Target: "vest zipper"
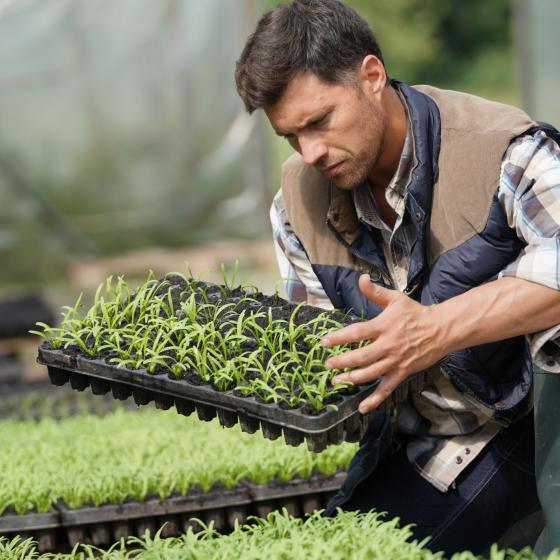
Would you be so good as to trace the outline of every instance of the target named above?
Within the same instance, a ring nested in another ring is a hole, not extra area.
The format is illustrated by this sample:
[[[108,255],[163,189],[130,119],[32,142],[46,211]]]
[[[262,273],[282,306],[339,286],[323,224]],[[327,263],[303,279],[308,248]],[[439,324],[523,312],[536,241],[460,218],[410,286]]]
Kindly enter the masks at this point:
[[[418,280],[411,285],[413,286],[408,286],[404,289],[403,293],[408,296],[410,297],[420,286],[422,281]]]
[[[386,275],[378,268],[372,265],[369,270],[369,275],[371,283],[377,283],[381,281],[384,286],[391,289],[395,289],[394,283],[390,277]]]

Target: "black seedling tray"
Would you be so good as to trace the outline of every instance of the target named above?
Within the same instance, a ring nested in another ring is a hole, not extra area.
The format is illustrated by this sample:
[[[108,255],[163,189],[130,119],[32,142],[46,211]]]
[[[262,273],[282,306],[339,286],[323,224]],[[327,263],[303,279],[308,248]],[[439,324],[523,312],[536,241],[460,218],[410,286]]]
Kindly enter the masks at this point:
[[[252,502],[247,487],[240,485],[230,490],[204,492],[194,492],[188,495],[163,499],[152,499],[142,502],[129,502],[117,505],[109,505],[71,509],[63,504],[58,506],[61,518],[61,525],[65,528],[69,544],[73,546],[78,543],[88,543],[96,545],[106,545],[131,535],[142,536],[148,528],[152,534],[165,523],[167,524],[162,533],[164,537],[181,534],[191,525],[195,529],[199,526],[192,521],[196,517],[207,523],[213,520],[216,530],[221,531],[234,526],[236,520],[241,523],[247,521],[247,507]]]
[[[292,516],[300,516],[325,507],[332,496],[337,492],[347,474],[342,472],[330,477],[317,475],[307,480],[298,479],[285,482],[275,482],[264,485],[242,482],[230,490],[216,490],[206,493],[196,491],[184,497],[174,497],[164,500],[154,499],[143,502],[130,502],[118,505],[107,505],[99,507],[88,507],[72,510],[62,504],[56,505],[60,512],[61,525],[65,528],[68,543],[72,546],[78,543],[87,543],[102,546],[133,535],[142,536],[148,528],[153,535],[164,523],[163,537],[178,536],[190,527],[197,532],[201,527],[196,518],[208,525],[211,521],[215,529],[222,534],[232,530],[236,523],[245,523],[250,515],[262,517],[275,510],[285,508]]]
[[[15,535],[20,535],[23,539],[32,535],[37,542],[37,546],[40,552],[52,550],[57,546],[56,530],[60,525],[59,511],[52,511],[45,513],[29,513],[24,515],[12,514],[7,514],[0,516],[0,536],[5,536],[12,539]]]
[[[214,490],[207,493],[195,491],[186,496],[169,498],[164,500],[153,499],[142,502],[130,502],[118,505],[107,505],[99,507],[88,507],[72,510],[62,504],[56,505],[60,513],[61,524],[65,529],[68,542],[72,547],[78,543],[90,543],[96,545],[106,545],[129,536],[142,536],[148,528],[153,535],[164,523],[163,537],[178,536],[190,527],[195,531],[201,528],[196,518],[207,524],[212,522],[217,532],[226,533],[232,530],[236,523],[245,523],[250,515],[264,516],[277,509],[286,508],[291,515],[300,516],[326,506],[331,497],[337,492],[346,476],[345,472],[329,477],[318,475],[306,480],[298,479],[286,482],[274,482],[264,486],[243,482],[229,490]]]
[[[346,472],[340,472],[330,477],[320,476],[315,476],[307,480],[296,479],[284,482],[275,482],[264,485],[249,484],[249,489],[252,499],[252,506],[257,516],[263,518],[273,511],[285,508],[291,516],[300,517],[316,510],[325,508],[330,500],[339,489],[346,478]]]
[[[61,386],[69,382],[72,388],[81,391],[90,386],[93,394],[102,395],[111,392],[114,398],[124,400],[132,396],[137,405],[145,405],[154,401],[157,408],[166,409],[175,406],[180,414],[189,415],[196,410],[200,420],[209,421],[218,416],[221,426],[232,427],[239,421],[242,431],[253,433],[261,428],[264,437],[274,440],[284,434],[285,443],[296,446],[306,439],[310,451],[320,452],[330,444],[338,444],[344,441],[354,442],[360,440],[369,419],[367,415],[361,415],[357,410],[359,402],[374,390],[379,381],[358,386],[353,394],[340,395],[336,410],[326,409],[315,416],[306,414],[299,410],[282,409],[275,404],[258,402],[254,397],[243,397],[235,395],[232,391],[218,391],[208,385],[195,385],[183,380],[171,379],[167,374],[150,374],[141,370],[131,370],[108,365],[104,360],[91,360],[78,355],[70,355],[58,350],[52,350],[44,342],[39,348],[38,361],[48,367],[49,378],[54,385]],[[383,405],[384,409],[390,409],[407,398],[409,393],[419,391],[431,376],[427,373],[421,373],[403,383]]]
[[[196,490],[185,496],[179,496],[166,499],[150,499],[143,502],[132,501],[121,504],[71,509],[61,502],[56,504],[53,512],[42,514],[8,515],[0,516],[0,535],[11,537],[16,535],[31,536],[37,541],[40,552],[51,551],[60,546],[74,546],[79,543],[105,546],[129,536],[143,536],[147,529],[153,534],[165,524],[161,534],[165,537],[178,536],[190,527],[195,531],[201,528],[196,518],[207,524],[212,522],[217,532],[226,533],[232,530],[236,523],[245,523],[250,515],[265,516],[272,511],[284,508],[293,516],[300,516],[325,507],[332,496],[337,492],[347,474],[341,472],[329,477],[317,475],[305,480],[297,479],[285,482],[272,482],[267,485],[259,485],[243,481],[231,489],[215,489],[206,493]]]

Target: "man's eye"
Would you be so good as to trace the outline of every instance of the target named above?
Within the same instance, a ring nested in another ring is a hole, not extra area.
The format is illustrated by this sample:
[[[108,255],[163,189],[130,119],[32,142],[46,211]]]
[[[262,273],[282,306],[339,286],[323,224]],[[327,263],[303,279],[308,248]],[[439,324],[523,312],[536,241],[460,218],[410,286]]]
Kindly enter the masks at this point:
[[[322,117],[316,121],[313,122],[310,126],[313,128],[319,128],[323,126],[327,123],[327,116],[324,116]]]

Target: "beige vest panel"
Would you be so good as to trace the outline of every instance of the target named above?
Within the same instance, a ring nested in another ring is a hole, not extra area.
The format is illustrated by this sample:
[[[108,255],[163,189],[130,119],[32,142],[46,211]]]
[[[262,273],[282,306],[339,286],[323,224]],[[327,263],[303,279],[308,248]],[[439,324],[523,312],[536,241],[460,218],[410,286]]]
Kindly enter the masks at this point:
[[[468,94],[437,89],[429,86],[416,86],[418,90],[434,99],[440,110],[441,120],[441,146],[439,158],[439,177],[433,191],[428,258],[432,263],[443,253],[458,246],[483,230],[486,224],[493,197],[498,188],[503,156],[513,138],[536,124],[526,113],[514,107],[490,101]]]
[[[431,265],[442,253],[458,246],[483,230],[486,224],[493,197],[498,187],[503,156],[511,140],[535,124],[526,113],[514,107],[490,101],[464,93],[442,90],[429,86],[415,86],[418,90],[432,98],[440,109],[441,127],[441,146],[439,158],[439,178],[433,189],[433,198],[429,228],[428,257]],[[312,263],[343,266],[364,271],[368,268],[366,264],[353,256],[334,236],[326,224],[327,216],[349,244],[359,228],[351,193],[333,187],[331,202],[328,196],[328,181],[315,169],[304,164],[300,154],[295,154],[283,164],[282,189],[287,217],[306,251]]]
[[[369,267],[366,262],[361,261],[349,252],[342,243],[338,242],[326,222],[328,217],[347,242],[352,243],[359,225],[351,194],[333,187],[333,199],[330,205],[328,192],[329,184],[322,174],[312,167],[305,165],[299,154],[294,154],[282,166],[282,192],[288,220],[305,249],[311,263],[318,263],[328,265],[344,266],[353,269],[367,271]]]

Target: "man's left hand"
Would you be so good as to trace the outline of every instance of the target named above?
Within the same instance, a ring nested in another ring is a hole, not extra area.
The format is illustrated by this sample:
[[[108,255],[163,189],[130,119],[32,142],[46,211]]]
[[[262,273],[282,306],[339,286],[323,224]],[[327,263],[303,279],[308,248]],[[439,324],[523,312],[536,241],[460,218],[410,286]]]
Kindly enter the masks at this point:
[[[334,385],[340,381],[349,381],[358,384],[372,381],[384,376],[375,392],[360,403],[359,411],[363,414],[376,408],[408,377],[433,365],[448,353],[445,346],[446,327],[437,316],[433,307],[424,306],[398,291],[383,288],[372,283],[367,275],[361,275],[359,282],[359,286],[363,294],[371,301],[382,307],[383,311],[372,320],[353,324],[338,331],[329,334],[322,339],[323,346],[328,347],[368,340],[369,344],[330,358],[326,363],[327,369],[338,369],[353,368],[349,371],[338,375],[333,380]]]

